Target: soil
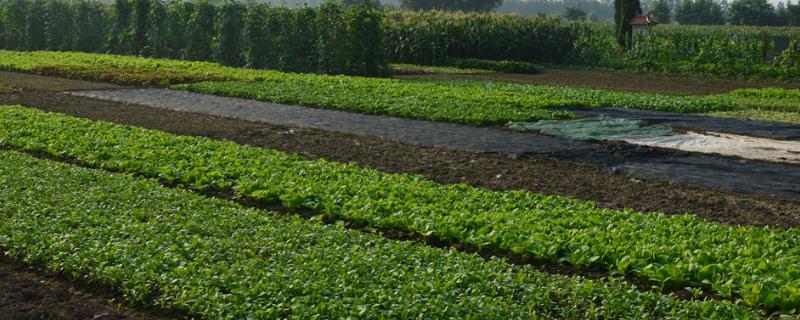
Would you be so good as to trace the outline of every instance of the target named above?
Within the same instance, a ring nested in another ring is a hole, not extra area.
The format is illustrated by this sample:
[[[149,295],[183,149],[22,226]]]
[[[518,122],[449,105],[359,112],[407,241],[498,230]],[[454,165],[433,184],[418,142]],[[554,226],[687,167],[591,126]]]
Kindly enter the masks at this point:
[[[87,284],[77,285],[56,275],[48,275],[35,269],[31,269],[0,254],[0,319],[15,320],[31,320],[82,319],[105,320],[132,319],[164,319],[173,317],[166,315],[160,315],[155,312],[131,309],[111,302],[112,298],[103,288],[94,288]]]
[[[677,75],[645,74],[597,70],[547,69],[543,73],[534,75],[526,74],[494,73],[456,74],[432,74],[398,75],[394,77],[404,79],[435,80],[476,80],[545,85],[562,85],[587,88],[680,95],[703,95],[724,93],[741,88],[781,87],[786,88],[800,88],[800,84],[768,81],[754,81]]]
[[[514,189],[594,201],[601,207],[620,209],[630,208],[645,212],[657,211],[672,214],[692,213],[704,218],[732,225],[770,226],[784,228],[800,227],[800,201],[690,187],[679,184],[652,180],[644,181],[605,172],[591,166],[562,161],[523,158],[519,159],[461,151],[453,151],[361,136],[287,126],[278,126],[232,119],[132,105],[29,89],[19,93],[0,95],[0,104],[19,104],[81,117],[133,125],[185,135],[203,136],[300,154],[310,159],[321,158],[339,162],[350,162],[391,173],[415,173],[443,183],[462,183],[499,190]],[[71,90],[96,89],[85,83],[56,78],[36,79],[26,79],[26,87],[48,86],[55,82]],[[0,73],[0,84],[8,81]]]

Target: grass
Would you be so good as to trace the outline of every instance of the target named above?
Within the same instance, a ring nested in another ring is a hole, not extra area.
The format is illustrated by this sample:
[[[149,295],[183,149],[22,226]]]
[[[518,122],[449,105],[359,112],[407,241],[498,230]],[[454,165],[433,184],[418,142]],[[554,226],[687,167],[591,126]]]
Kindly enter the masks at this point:
[[[387,174],[353,165],[333,163],[322,160],[309,161],[279,152],[194,137],[183,137],[139,128],[92,121],[17,107],[0,108],[0,145],[73,158],[90,165],[142,174],[207,190],[233,191],[236,195],[268,203],[280,201],[285,207],[310,209],[323,215],[382,229],[393,229],[449,241],[587,268],[603,268],[617,274],[635,275],[661,287],[706,290],[731,299],[738,297],[744,305],[792,313],[800,304],[800,277],[795,267],[800,264],[800,231],[747,227],[732,227],[704,220],[691,215],[673,216],[596,208],[592,203],[517,191],[497,192],[461,184],[449,185],[435,183],[413,175]]]

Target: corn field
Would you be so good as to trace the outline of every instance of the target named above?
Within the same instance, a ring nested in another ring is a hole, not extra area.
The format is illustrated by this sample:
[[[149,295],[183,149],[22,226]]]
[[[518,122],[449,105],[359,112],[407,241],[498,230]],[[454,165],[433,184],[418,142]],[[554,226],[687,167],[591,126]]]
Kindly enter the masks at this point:
[[[258,4],[242,4],[230,1],[218,6],[203,1],[195,2],[149,0],[117,0],[109,5],[87,0],[0,0],[0,49],[33,51],[38,50],[98,52],[141,56],[218,62],[224,65],[269,68],[298,72],[316,72],[372,76],[385,74],[387,67],[385,51],[382,47],[382,34],[381,11],[365,6],[345,6],[329,4],[316,8],[287,9]]]
[[[331,4],[293,9],[257,4],[243,4],[231,1],[216,6],[203,1],[191,2],[172,0],[117,0],[109,5],[91,0],[0,0],[0,48],[11,50],[39,50],[101,52],[162,58],[214,61],[227,65],[301,72],[379,76],[387,73],[387,61],[433,65],[447,64],[458,59],[508,60],[546,64],[565,64],[653,72],[719,75],[743,78],[800,79],[800,45],[797,28],[786,27],[692,26],[655,26],[651,37],[639,38],[632,50],[625,50],[616,44],[612,25],[510,15],[467,13],[382,11],[368,6],[346,6]],[[789,37],[791,45],[782,54],[772,57],[775,36]]]

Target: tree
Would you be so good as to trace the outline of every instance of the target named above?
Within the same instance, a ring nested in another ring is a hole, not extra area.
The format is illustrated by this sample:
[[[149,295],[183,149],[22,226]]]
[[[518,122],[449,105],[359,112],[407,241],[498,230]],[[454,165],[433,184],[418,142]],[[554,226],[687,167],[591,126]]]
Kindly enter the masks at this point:
[[[786,5],[782,2],[779,2],[775,10],[775,19],[772,24],[776,26],[782,26],[789,25],[791,17]]]
[[[691,25],[720,25],[725,23],[725,19],[721,5],[713,0],[681,0],[675,9],[674,20],[680,24]]]
[[[793,26],[797,26],[800,22],[800,3],[796,4],[792,4],[791,1],[787,3],[787,10],[789,18],[789,25]]]
[[[586,20],[587,14],[582,8],[578,6],[568,5],[563,16],[566,19],[572,21]]]
[[[492,11],[500,5],[502,4],[502,0],[401,0],[401,7],[410,10],[434,10],[481,12]]]
[[[617,38],[620,46],[628,48],[631,44],[632,28],[629,23],[631,19],[635,17],[637,14],[641,14],[641,5],[639,0],[614,0],[615,14],[615,22],[617,33]]]
[[[666,0],[654,0],[650,6],[650,10],[652,18],[657,22],[663,24],[667,24],[671,23],[672,19],[672,7],[670,3]]]
[[[759,26],[770,25],[775,19],[774,7],[765,0],[737,0],[732,2],[730,8],[730,19],[731,24],[742,25],[755,25]]]

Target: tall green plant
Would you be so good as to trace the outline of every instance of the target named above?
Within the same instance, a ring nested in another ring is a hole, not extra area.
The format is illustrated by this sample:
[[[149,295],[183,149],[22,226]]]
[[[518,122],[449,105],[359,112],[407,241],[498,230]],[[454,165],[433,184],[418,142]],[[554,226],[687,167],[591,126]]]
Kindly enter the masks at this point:
[[[29,51],[38,50],[44,50],[47,46],[45,34],[46,17],[42,14],[45,12],[45,4],[43,0],[35,0],[30,2],[26,19],[25,42],[24,49]]]
[[[620,46],[627,48],[631,46],[632,32],[632,27],[629,22],[637,15],[641,13],[641,5],[639,0],[614,0],[615,14],[615,19],[617,42],[618,40]]]
[[[22,0],[8,0],[5,4],[2,14],[5,22],[5,49],[16,50],[23,50],[25,45],[25,39],[29,2]]]
[[[133,53],[140,55],[148,55],[148,51],[147,47],[148,43],[147,38],[147,34],[150,27],[149,17],[151,13],[151,0],[132,0],[132,14],[130,31],[131,35],[131,46],[133,49]]]
[[[267,67],[270,63],[274,64],[277,59],[274,36],[277,36],[271,26],[275,25],[269,5],[265,4],[255,4],[247,6],[244,18],[243,43],[245,66],[255,68],[262,68]]]
[[[188,25],[194,11],[194,4],[190,2],[176,0],[172,0],[166,5],[167,17],[165,22],[167,33],[160,35],[165,38],[166,49],[166,57],[175,58],[184,58],[185,51],[188,41],[188,37],[186,37]]]
[[[387,71],[385,67],[387,63],[384,49],[382,45],[383,36],[383,32],[381,20],[381,14],[372,6],[368,2],[358,6],[347,7],[345,20],[347,24],[346,34],[348,39],[348,47],[350,54],[350,58],[348,62],[349,69],[344,72],[350,74],[357,74],[375,76],[384,75]]]
[[[215,10],[214,6],[204,0],[201,0],[193,6],[194,11],[187,25],[186,35],[188,38],[184,54],[184,58],[190,60],[209,60],[212,56],[212,43],[214,31],[214,24]]]
[[[113,4],[113,20],[108,42],[108,51],[112,53],[121,54],[131,54],[133,50],[130,46],[130,36],[129,31],[132,12],[131,4],[129,0],[115,0]]]
[[[242,5],[234,1],[226,1],[226,3],[219,8],[217,19],[217,37],[214,48],[214,57],[216,61],[224,65],[235,66],[239,66],[243,64],[242,47],[242,24],[244,9]]]
[[[68,2],[60,0],[47,0],[45,6],[45,36],[47,43],[47,49],[53,51],[67,51],[72,50],[73,38],[73,14],[72,7]]]
[[[75,4],[73,24],[74,32],[73,50],[87,52],[99,52],[104,45],[105,37],[108,31],[109,21],[102,4],[94,1],[84,0],[78,0]]]

